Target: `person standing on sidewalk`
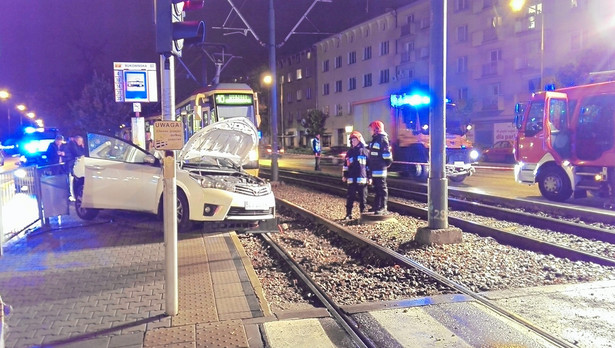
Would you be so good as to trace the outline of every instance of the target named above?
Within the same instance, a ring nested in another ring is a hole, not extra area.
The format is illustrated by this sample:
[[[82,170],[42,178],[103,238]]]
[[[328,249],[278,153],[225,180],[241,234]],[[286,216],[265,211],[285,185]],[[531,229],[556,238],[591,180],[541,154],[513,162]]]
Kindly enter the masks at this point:
[[[388,136],[384,129],[384,124],[380,121],[374,121],[369,124],[369,130],[372,136],[372,139],[368,147],[369,151],[368,165],[370,169],[372,181],[374,186],[375,196],[371,211],[377,214],[387,214],[387,209],[388,191],[386,179],[387,179],[387,168],[391,165],[393,160],[389,144]]]
[[[343,175],[342,180],[348,184],[347,190],[346,213],[344,220],[352,220],[352,211],[355,198],[358,195],[359,208],[361,213],[365,211],[367,195],[367,187],[369,179],[369,170],[367,165],[367,161],[369,156],[369,152],[365,145],[362,134],[357,131],[353,131],[350,135],[351,148],[346,154],[343,169]]]
[[[320,134],[316,134],[314,139],[313,137],[312,142],[312,149],[314,154],[315,160],[315,171],[321,171],[320,165],[321,149],[320,138]]]

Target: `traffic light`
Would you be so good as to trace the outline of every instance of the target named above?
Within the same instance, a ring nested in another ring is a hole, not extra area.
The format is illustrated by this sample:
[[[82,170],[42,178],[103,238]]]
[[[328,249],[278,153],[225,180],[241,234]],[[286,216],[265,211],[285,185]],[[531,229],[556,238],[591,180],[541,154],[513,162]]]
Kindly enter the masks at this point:
[[[184,21],[185,13],[186,12],[202,8],[204,4],[204,0],[188,0],[184,1],[178,0],[155,0],[156,51],[161,54],[168,53],[181,56],[181,52],[184,45],[202,43],[205,39],[205,23],[202,21]]]

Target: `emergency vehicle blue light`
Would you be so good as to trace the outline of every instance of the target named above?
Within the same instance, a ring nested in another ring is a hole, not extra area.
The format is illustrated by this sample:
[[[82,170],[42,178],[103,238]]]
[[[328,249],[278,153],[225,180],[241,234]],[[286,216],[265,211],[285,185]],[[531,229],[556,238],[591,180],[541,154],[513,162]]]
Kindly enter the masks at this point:
[[[37,131],[36,130],[34,127],[26,127],[24,130],[25,133],[27,134],[31,134]]]
[[[414,94],[408,95],[406,94],[396,95],[395,94],[390,96],[390,103],[392,107],[400,107],[406,105],[417,107],[418,106],[424,106],[430,104],[430,97],[425,95],[418,94]]]
[[[544,90],[547,91],[554,91],[555,89],[555,85],[553,84],[548,84],[547,86],[546,84]]]

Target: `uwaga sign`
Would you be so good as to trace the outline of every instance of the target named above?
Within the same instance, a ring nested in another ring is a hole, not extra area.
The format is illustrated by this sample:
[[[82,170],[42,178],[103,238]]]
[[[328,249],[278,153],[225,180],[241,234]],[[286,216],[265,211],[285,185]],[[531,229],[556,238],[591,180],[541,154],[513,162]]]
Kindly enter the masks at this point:
[[[184,136],[183,123],[176,121],[158,121],[154,123],[154,148],[158,150],[181,150],[184,144]]]

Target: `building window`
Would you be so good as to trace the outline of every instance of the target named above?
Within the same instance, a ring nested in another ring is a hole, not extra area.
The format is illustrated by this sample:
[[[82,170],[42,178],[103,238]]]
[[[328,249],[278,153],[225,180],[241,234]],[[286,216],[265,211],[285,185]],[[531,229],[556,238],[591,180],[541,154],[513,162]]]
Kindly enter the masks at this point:
[[[342,66],[342,58],[341,56],[337,56],[335,59],[335,66],[336,70],[337,68],[341,68]]]
[[[342,116],[343,114],[343,109],[342,104],[336,104],[336,116]]]
[[[345,129],[343,128],[338,128],[337,131],[337,145],[339,146],[346,145]]]
[[[409,24],[414,23],[415,19],[415,18],[414,14],[411,14],[406,17],[406,22]]]
[[[356,51],[353,51],[348,53],[348,63],[349,65],[357,63],[356,62]]]
[[[325,72],[329,71],[329,60],[325,60],[324,62],[323,60],[322,67],[322,71]]]
[[[457,12],[469,9],[468,8],[468,0],[455,0],[455,7],[454,7],[456,12]]]
[[[372,74],[370,73],[364,75],[363,83],[363,87],[368,87],[372,86]]]
[[[343,81],[339,80],[335,82],[335,92],[338,93],[342,92],[342,82]]]
[[[306,56],[308,60],[311,59],[311,53],[309,50],[306,55]]]
[[[369,37],[370,31],[369,33],[369,28],[366,28],[364,31],[364,35],[365,37]]]
[[[287,82],[290,82],[288,83],[292,82],[292,73],[289,72],[287,75]]]
[[[380,45],[380,56],[389,54],[389,41],[382,41]]]
[[[372,53],[371,46],[368,46],[364,48],[364,51],[363,60],[367,60],[371,59],[372,55]]]
[[[495,50],[491,50],[489,54],[490,54],[490,62],[496,62],[502,60],[502,54],[501,49],[497,49]]]
[[[380,84],[388,83],[390,78],[389,73],[389,69],[384,69],[380,71]]]
[[[460,42],[466,42],[468,39],[468,26],[466,25],[461,26],[457,27],[457,41]]]
[[[309,67],[305,67],[304,70],[304,74],[306,78],[311,77],[311,69]]]
[[[302,79],[302,69],[300,68],[296,70],[296,79],[298,80]]]
[[[467,71],[467,56],[457,57],[457,73],[463,73]]]
[[[458,94],[457,96],[458,100],[468,100],[468,89],[467,87],[463,87],[458,89]]]
[[[351,77],[353,78],[349,78],[348,83],[348,90],[355,90],[356,88],[356,77]]]
[[[329,95],[329,85],[330,84],[327,83],[323,84],[323,95]]]
[[[495,84],[491,84],[488,86],[489,92],[489,94],[495,96],[499,96],[500,94],[500,84],[498,83],[493,83]]]
[[[310,100],[311,98],[312,100],[312,91],[311,87],[308,87],[306,90],[306,99]]]
[[[296,99],[297,101],[301,101],[303,97],[303,91],[300,89],[296,91]]]

